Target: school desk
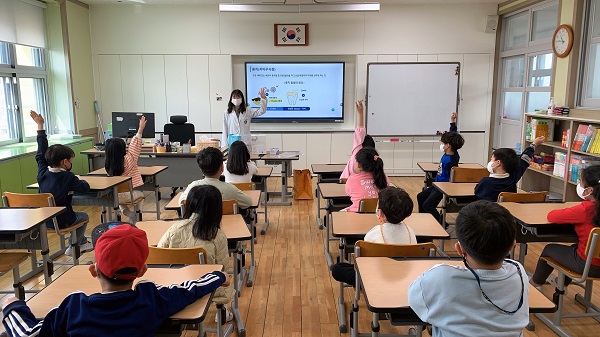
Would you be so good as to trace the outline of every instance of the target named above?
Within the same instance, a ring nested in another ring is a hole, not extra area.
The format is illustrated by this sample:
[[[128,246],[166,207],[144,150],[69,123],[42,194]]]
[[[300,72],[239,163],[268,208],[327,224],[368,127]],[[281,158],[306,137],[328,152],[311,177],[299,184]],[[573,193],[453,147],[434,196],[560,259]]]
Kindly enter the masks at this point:
[[[319,195],[325,199],[327,203],[325,219],[326,232],[325,241],[325,254],[329,269],[334,265],[329,251],[329,241],[340,241],[336,238],[331,238],[331,230],[329,224],[331,221],[332,208],[334,203],[337,202],[344,205],[351,205],[350,197],[345,193],[345,184],[333,183],[320,183],[316,185],[319,192],[317,195],[317,205],[321,204]],[[323,224],[320,218],[320,208],[318,205],[317,210],[317,222],[319,225],[319,229],[323,229]]]
[[[156,218],[160,219],[160,186],[158,182],[158,174],[166,170],[169,166],[139,166],[139,170],[143,180],[144,184],[136,189],[143,191],[154,191],[156,203],[156,211],[151,213],[156,213]],[[105,168],[103,168],[90,172],[88,175],[106,176],[106,172]],[[147,212],[142,210],[141,213]]]
[[[68,295],[76,291],[81,291],[88,295],[101,292],[100,283],[90,275],[89,265],[73,266],[73,267],[66,271],[51,284],[27,301],[28,305],[36,318],[41,319],[52,309],[58,306]],[[164,285],[179,284],[185,281],[197,279],[208,273],[222,270],[222,265],[206,265],[189,265],[178,269],[164,268],[149,268],[143,277],[135,280],[137,282],[143,280],[152,280],[157,284]],[[163,327],[170,327],[169,332],[173,334],[172,328],[181,333],[183,324],[198,324],[200,336],[203,336],[203,323],[213,297],[212,293],[204,296],[177,313],[168,318]]]
[[[79,206],[95,206],[102,207],[101,222],[107,222],[106,214],[106,210],[109,210],[109,219],[116,221],[119,213],[118,184],[131,180],[131,177],[123,176],[115,176],[111,177],[103,176],[79,176],[79,179],[84,180],[90,185],[90,191],[87,193],[74,193],[72,200],[72,205]],[[38,189],[39,187],[37,183],[26,186],[29,189]]]
[[[334,237],[340,238],[339,255],[340,262],[344,260],[344,252],[346,248],[347,239],[355,239],[362,240],[364,237],[378,222],[373,213],[337,212],[332,214],[331,229]],[[420,242],[432,241],[435,239],[449,239],[448,233],[443,229],[432,215],[427,213],[413,213],[402,222],[411,228]],[[339,297],[338,303],[339,309],[339,318],[340,332],[346,332],[346,315],[343,292],[344,284],[340,282]],[[445,255],[439,246],[438,251],[441,255]]]
[[[521,227],[517,232],[517,243],[519,243],[519,261],[523,264],[527,250],[527,243],[532,242],[578,242],[578,238],[574,230],[573,225],[553,224],[547,220],[547,214],[553,210],[572,207],[581,203],[577,202],[557,203],[522,203],[504,202],[499,204],[508,210],[513,216]]]
[[[241,271],[239,269],[241,262],[243,251],[241,244],[242,241],[251,240],[252,236],[240,214],[236,215],[224,215],[222,220],[221,227],[227,237],[229,243],[234,243],[236,248],[233,252],[234,256],[233,267],[233,283],[237,291],[236,290],[232,306],[232,311],[235,319],[239,337],[245,335],[245,328],[239,310],[239,305],[238,300],[242,287],[241,285],[247,272],[243,267]],[[156,221],[143,221],[136,224],[137,227],[145,231],[147,234],[149,245],[157,245],[162,236],[174,222],[172,221],[154,220]]]
[[[45,285],[47,286],[52,282],[51,277],[53,273],[53,266],[49,256],[49,247],[47,233],[46,222],[50,219],[64,212],[66,207],[44,207],[42,208],[0,208],[0,241],[0,249],[17,249],[40,250],[43,262],[40,267],[37,263],[34,253],[31,258],[32,271],[21,276],[21,280],[26,280],[43,270]]]
[[[416,325],[418,329],[424,324],[409,307],[408,300],[408,289],[411,283],[425,272],[437,264],[463,265],[462,260],[438,258],[408,259],[396,259],[384,257],[357,257],[356,266],[360,279],[368,310],[373,313],[372,331],[378,331],[379,327],[378,318],[380,313],[392,313],[392,325],[395,317],[401,318],[402,325]],[[555,312],[555,305],[538,290],[529,284],[529,313]],[[351,337],[358,337],[358,291],[355,295],[355,301],[352,316]]]
[[[268,201],[272,205],[287,206],[291,205],[291,201],[287,201],[287,197],[292,197],[292,194],[288,192],[288,177],[291,176],[291,161],[299,160],[299,155],[296,155],[293,153],[298,151],[284,151],[277,155],[273,154],[265,154],[260,158],[268,165],[270,164],[277,165],[281,164],[281,192],[269,192],[270,195],[281,195],[281,201]]]
[[[313,173],[317,175],[317,183],[326,182],[334,182],[332,183],[338,182],[342,173],[345,168],[346,164],[311,164],[311,169]]]
[[[438,172],[439,167],[439,163],[427,162],[418,162],[417,165],[425,174],[424,183],[424,189],[431,186]],[[483,166],[477,163],[459,163],[458,167],[471,168],[483,168]]]

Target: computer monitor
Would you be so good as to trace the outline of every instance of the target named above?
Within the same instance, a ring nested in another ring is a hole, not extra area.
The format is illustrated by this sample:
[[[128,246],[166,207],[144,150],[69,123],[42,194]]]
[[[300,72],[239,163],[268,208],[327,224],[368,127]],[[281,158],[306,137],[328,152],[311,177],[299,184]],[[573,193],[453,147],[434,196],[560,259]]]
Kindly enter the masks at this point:
[[[112,112],[112,137],[121,138],[131,138],[135,135],[139,125],[139,121],[142,116],[145,116],[147,122],[142,134],[142,138],[155,138],[155,122],[154,113],[142,112]]]

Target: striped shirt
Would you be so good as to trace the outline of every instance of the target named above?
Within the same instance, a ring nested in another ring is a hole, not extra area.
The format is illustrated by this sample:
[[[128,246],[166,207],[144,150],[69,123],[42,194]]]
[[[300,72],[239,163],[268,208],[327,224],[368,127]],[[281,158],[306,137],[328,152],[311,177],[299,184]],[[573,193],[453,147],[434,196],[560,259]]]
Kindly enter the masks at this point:
[[[137,162],[141,151],[143,142],[140,134],[138,133],[132,138],[128,148],[127,153],[124,158],[124,169],[123,176],[127,176],[132,178],[132,182],[133,188],[135,188],[143,185],[143,181],[139,170]]]

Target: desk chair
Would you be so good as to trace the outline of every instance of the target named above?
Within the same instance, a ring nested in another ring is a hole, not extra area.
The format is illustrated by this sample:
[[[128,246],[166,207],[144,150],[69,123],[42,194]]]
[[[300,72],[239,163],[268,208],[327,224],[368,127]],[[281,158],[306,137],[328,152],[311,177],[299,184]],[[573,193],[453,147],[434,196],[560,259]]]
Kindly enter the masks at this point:
[[[124,206],[128,207],[133,206],[136,217],[130,219],[134,224],[138,221],[142,221],[142,215],[140,207],[141,202],[145,199],[144,195],[134,200],[133,193],[133,189],[132,182],[133,181],[129,180],[122,183],[117,186],[118,193],[130,193],[130,201],[122,202],[119,203],[120,206]]]
[[[450,178],[450,182],[455,183],[477,183],[484,177],[490,176],[487,168],[469,168],[454,166],[456,167],[452,167]],[[462,208],[468,204],[473,201],[473,197],[465,197],[463,198],[450,198],[447,205],[446,209],[446,213],[455,213],[459,212]]]
[[[590,232],[586,249],[586,253],[587,257],[583,273],[580,274],[565,267],[549,257],[543,257],[541,258],[558,271],[558,278],[556,291],[554,295],[557,306],[557,310],[551,320],[547,314],[537,313],[536,316],[558,335],[564,337],[571,337],[561,325],[562,318],[595,317],[597,321],[600,316],[600,308],[592,303],[591,300],[593,285],[593,281],[599,281],[600,277],[592,277],[588,275],[591,264],[593,258],[600,258],[600,244],[599,240],[600,232],[600,227],[596,227]],[[572,314],[566,315],[562,313],[565,290],[566,286],[565,281],[566,276],[573,280],[573,284],[582,287],[585,291],[583,296],[577,293],[574,299],[586,307],[586,313]]]
[[[374,243],[360,240],[355,243],[355,257],[420,257],[435,256],[436,251],[436,247],[432,242],[412,245],[401,245]],[[352,337],[357,337],[360,335],[358,331],[358,312],[359,308],[358,304],[360,297],[361,282],[359,273],[356,271],[356,277],[355,294],[350,322],[351,334]],[[416,336],[421,336],[422,330],[422,323],[419,319],[418,321],[406,321],[400,325],[417,325]],[[379,331],[379,313],[373,313],[372,326],[372,330],[374,333]],[[343,299],[343,284],[340,284],[340,322],[345,321],[345,314],[342,319],[343,308],[344,304]],[[340,331],[343,329],[340,323]]]
[[[0,275],[3,275],[12,270],[13,274],[13,284],[14,292],[15,296],[21,300],[25,300],[25,290],[22,284],[20,279],[19,268],[20,263],[30,258],[30,253],[22,252],[2,252],[0,255]],[[0,293],[13,293],[10,291],[0,291]]]
[[[55,199],[51,193],[26,194],[22,194],[7,192],[3,192],[2,196],[3,202],[5,207],[56,207]],[[52,255],[51,258],[63,254],[67,249],[65,242],[67,233],[70,233],[72,239],[71,242],[71,247],[73,254],[73,258],[72,265],[78,265],[79,261],[78,260],[81,254],[78,239],[77,241],[76,230],[90,221],[86,220],[65,228],[59,228],[56,218],[53,218],[54,232],[59,236],[60,250]],[[36,255],[34,250],[32,257],[32,268],[36,262]],[[66,264],[68,263],[56,262],[52,262],[58,264]]]
[[[223,209],[222,214],[225,215],[238,214],[238,204],[237,200],[229,199],[231,200],[223,200],[222,203],[222,207]]]
[[[359,207],[358,212],[361,213],[375,213],[377,206],[378,202],[378,198],[362,198],[359,202]]]
[[[504,202],[508,202],[531,203],[542,203],[546,201],[548,195],[548,191],[543,191],[539,192],[519,193],[506,192],[502,192],[499,194],[497,202],[499,203]]]
[[[178,115],[176,116],[170,116],[170,123],[164,125],[164,134],[169,135],[169,141],[174,142],[178,142],[182,144],[190,142],[195,145],[195,128],[193,124],[187,122],[187,116]]]

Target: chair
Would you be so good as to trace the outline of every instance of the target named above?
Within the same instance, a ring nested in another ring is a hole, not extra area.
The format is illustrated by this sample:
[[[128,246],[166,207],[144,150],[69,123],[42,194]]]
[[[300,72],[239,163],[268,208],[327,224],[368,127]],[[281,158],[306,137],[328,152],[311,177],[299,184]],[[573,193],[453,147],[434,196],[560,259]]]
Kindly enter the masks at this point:
[[[223,200],[222,203],[222,207],[223,209],[222,214],[225,215],[238,214],[238,204],[237,200]]]
[[[412,245],[401,245],[374,243],[360,240],[355,243],[355,257],[422,257],[435,256],[436,251],[436,247],[432,242]],[[351,332],[351,336],[358,336],[358,304],[360,297],[361,280],[358,271],[356,271],[356,288],[350,324]],[[345,314],[343,294],[343,289],[344,285],[340,282],[340,296],[339,300],[340,318],[340,322],[345,322]],[[403,325],[417,325],[417,335],[421,336],[422,323],[419,319],[418,321],[407,321]],[[373,313],[373,318],[372,325],[373,331],[379,331],[379,313]],[[340,331],[346,330],[345,325],[340,324]]]
[[[195,143],[195,129],[194,124],[187,123],[187,116],[171,116],[170,121],[172,122],[164,125],[164,134],[169,135],[169,141],[174,142],[178,142],[181,144],[187,143],[191,141],[191,143]]]
[[[246,190],[255,190],[256,188],[256,184],[253,182],[249,182],[251,183],[234,183],[230,184],[233,185],[237,187],[239,189],[243,191]]]
[[[54,198],[51,193],[23,194],[7,192],[3,192],[2,197],[5,207],[52,207],[56,206]],[[72,239],[71,246],[73,253],[73,265],[79,265],[80,249],[76,234],[76,230],[90,221],[86,220],[65,228],[59,228],[56,218],[53,218],[54,228],[55,233],[59,236],[60,250],[49,257],[52,259],[63,254],[66,250],[65,242],[67,233],[70,233]],[[32,264],[36,263],[35,261],[35,252],[32,257]],[[56,264],[62,264],[64,263],[54,262]]]
[[[347,178],[340,178],[339,181],[339,183],[344,184],[347,182]]]
[[[130,201],[120,202],[119,205],[124,206],[128,206],[133,207],[136,214],[136,216],[134,219],[130,219],[134,224],[138,221],[142,221],[142,215],[140,207],[140,203],[146,198],[143,196],[139,197],[136,199],[134,199],[133,194],[133,189],[132,182],[133,181],[129,180],[122,183],[117,186],[118,193],[129,193],[131,198]]]
[[[540,203],[545,202],[548,195],[548,191],[543,191],[539,192],[519,193],[506,192],[502,192],[499,194],[497,202],[499,203],[504,202],[508,202],[531,203]]]
[[[361,213],[375,213],[377,206],[378,202],[378,198],[364,198],[359,201],[359,207],[358,212]]]
[[[489,171],[485,168],[469,168],[454,166],[451,171],[450,182],[459,183],[477,183],[483,178],[489,176]]]
[[[8,272],[12,270],[13,272],[13,284],[14,292],[15,296],[21,300],[25,300],[25,291],[20,279],[19,268],[19,264],[31,257],[30,253],[22,252],[0,252],[0,275],[3,275]],[[11,293],[11,291],[0,291],[0,293]]]
[[[149,249],[149,255],[146,263],[153,265],[175,265],[204,264],[207,255],[205,249],[201,247],[183,248],[162,248],[150,246]]]
[[[600,234],[600,227],[594,227],[589,234],[586,252],[587,257],[584,269],[582,275],[565,267],[549,257],[541,257],[558,272],[558,278],[555,296],[555,301],[557,305],[557,310],[551,320],[547,314],[537,313],[536,316],[558,335],[565,337],[572,336],[565,331],[561,325],[561,319],[566,318],[591,317],[600,317],[600,308],[592,303],[591,300],[593,285],[593,281],[599,281],[600,277],[592,277],[588,275],[593,258],[600,258],[600,244],[599,240]],[[586,313],[570,314],[566,315],[562,313],[564,304],[565,284],[565,277],[569,277],[573,280],[573,284],[582,287],[585,291],[583,296],[576,294],[575,300],[586,307]]]

